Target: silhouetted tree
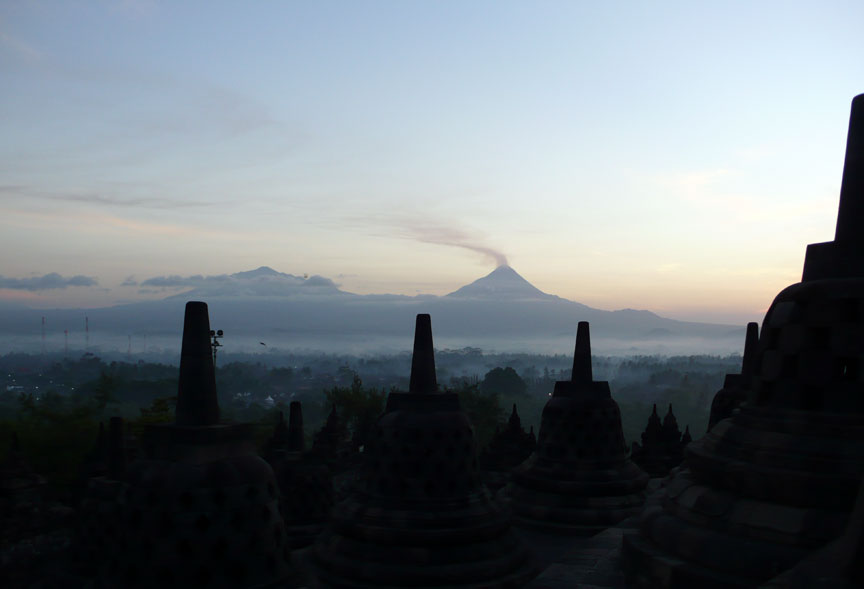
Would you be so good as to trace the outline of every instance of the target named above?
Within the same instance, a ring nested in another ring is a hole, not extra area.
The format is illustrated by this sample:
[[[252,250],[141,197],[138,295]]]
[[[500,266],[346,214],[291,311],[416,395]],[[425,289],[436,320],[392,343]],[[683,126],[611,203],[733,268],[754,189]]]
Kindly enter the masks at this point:
[[[489,442],[499,426],[504,421],[505,413],[500,405],[498,394],[481,392],[479,385],[465,382],[448,389],[448,392],[456,392],[459,398],[461,407],[469,417],[475,432],[475,437],[478,443],[478,449],[484,448]]]
[[[480,385],[480,391],[485,394],[489,394],[496,393],[502,395],[525,395],[528,386],[513,368],[509,366],[505,368],[495,368],[487,373]]]
[[[327,406],[337,405],[339,415],[352,433],[355,446],[363,445],[369,432],[383,411],[387,394],[374,388],[363,387],[362,381],[358,375],[354,372],[351,385],[347,387],[336,386],[325,392]]]

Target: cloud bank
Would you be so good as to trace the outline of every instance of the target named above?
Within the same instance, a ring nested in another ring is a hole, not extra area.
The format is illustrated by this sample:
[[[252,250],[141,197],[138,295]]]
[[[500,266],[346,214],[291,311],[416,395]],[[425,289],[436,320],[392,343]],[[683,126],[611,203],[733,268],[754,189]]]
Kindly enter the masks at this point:
[[[285,296],[293,293],[310,292],[324,292],[339,293],[338,285],[330,279],[319,275],[304,277],[279,272],[267,267],[262,267],[252,271],[208,276],[200,275],[183,276],[177,275],[157,276],[141,281],[139,293],[146,294],[168,290],[194,289],[186,294],[194,294],[202,296]]]
[[[15,278],[0,276],[0,288],[16,290],[39,291],[43,290],[64,289],[71,287],[84,287],[95,286],[99,283],[95,278],[82,275],[77,275],[69,277],[64,277],[57,273],[50,273],[39,277],[19,278]]]

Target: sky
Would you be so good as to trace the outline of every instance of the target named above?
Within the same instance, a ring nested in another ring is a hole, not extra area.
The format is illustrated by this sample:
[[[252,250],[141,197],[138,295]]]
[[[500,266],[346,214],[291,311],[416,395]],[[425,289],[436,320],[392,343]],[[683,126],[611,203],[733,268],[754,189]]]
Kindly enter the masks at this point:
[[[166,296],[140,283],[161,276],[219,275],[269,266],[283,272],[324,276],[355,293],[446,294],[506,263],[543,291],[603,309],[640,308],[678,319],[736,323],[760,319],[778,291],[800,279],[806,244],[833,239],[851,98],[864,90],[864,2],[752,2],[346,1],[285,2],[1,1],[0,22],[0,299],[41,307],[95,307]]]

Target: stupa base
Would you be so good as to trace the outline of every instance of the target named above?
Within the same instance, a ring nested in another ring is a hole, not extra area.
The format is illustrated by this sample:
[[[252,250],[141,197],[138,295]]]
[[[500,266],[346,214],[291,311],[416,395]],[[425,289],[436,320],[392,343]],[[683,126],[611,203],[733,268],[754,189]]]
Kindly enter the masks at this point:
[[[324,586],[365,588],[380,587],[489,587],[520,587],[539,574],[533,556],[510,527],[506,512],[493,502],[480,495],[469,501],[442,502],[440,509],[428,508],[423,513],[406,505],[375,505],[364,502],[348,502],[337,507],[330,527],[318,538],[310,560],[318,581]]]

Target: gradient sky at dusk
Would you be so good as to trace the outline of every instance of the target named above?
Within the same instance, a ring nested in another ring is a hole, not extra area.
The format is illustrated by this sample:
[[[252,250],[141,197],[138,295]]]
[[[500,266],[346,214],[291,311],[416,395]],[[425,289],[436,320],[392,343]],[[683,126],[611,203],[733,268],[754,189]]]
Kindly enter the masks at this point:
[[[0,7],[0,298],[44,306],[98,306],[173,294],[142,292],[139,283],[154,276],[232,273],[265,265],[293,274],[320,274],[357,293],[444,294],[491,271],[502,254],[524,277],[544,291],[600,308],[643,307],[673,318],[739,323],[760,318],[777,291],[800,278],[806,244],[833,239],[851,97],[864,91],[864,2],[844,2],[418,2],[55,2],[7,0]],[[35,280],[59,272],[60,281]]]

